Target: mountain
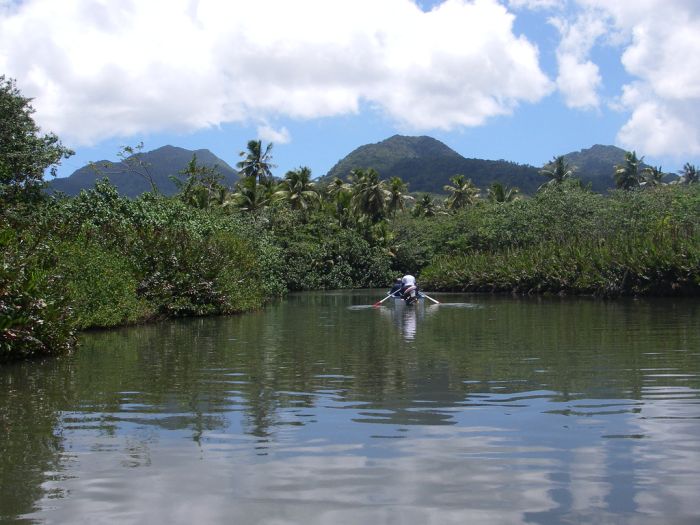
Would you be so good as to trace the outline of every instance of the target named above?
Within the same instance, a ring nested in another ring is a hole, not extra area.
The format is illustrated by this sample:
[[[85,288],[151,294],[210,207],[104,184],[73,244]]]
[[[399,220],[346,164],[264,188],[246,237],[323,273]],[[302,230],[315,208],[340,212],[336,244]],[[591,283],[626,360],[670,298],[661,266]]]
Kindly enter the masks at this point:
[[[396,135],[378,143],[361,146],[339,161],[322,179],[327,181],[337,176],[344,181],[352,169],[359,168],[363,169],[374,168],[384,180],[396,175],[408,183],[410,192],[444,193],[443,186],[449,183],[449,178],[457,174],[463,174],[479,187],[485,190],[493,182],[497,181],[510,186],[516,186],[526,193],[534,193],[543,181],[538,168],[497,159],[497,161],[465,158],[438,140],[426,136],[414,137]]]
[[[206,149],[202,149],[194,151],[172,146],[165,146],[149,152],[138,153],[128,158],[146,166],[159,190],[166,195],[171,195],[177,193],[177,188],[169,177],[185,169],[195,153],[199,165],[217,168],[220,174],[224,176],[222,183],[228,186],[234,185],[238,180],[238,173],[225,162]],[[54,179],[48,183],[48,192],[60,191],[70,195],[76,195],[83,189],[91,189],[97,180],[106,177],[116,186],[122,195],[134,197],[151,190],[150,184],[147,179],[132,171],[124,161],[118,163],[103,160],[81,168],[77,170],[67,177]]]
[[[426,136],[414,137],[396,135],[378,143],[361,146],[339,161],[321,181],[329,180],[337,176],[344,181],[353,168],[375,168],[383,180],[398,176],[408,183],[410,192],[444,193],[443,185],[448,184],[451,176],[461,173],[472,180],[476,186],[484,190],[494,182],[500,182],[509,186],[517,186],[524,193],[533,195],[546,179],[539,174],[540,168],[502,160],[488,160],[465,158],[438,140]],[[614,188],[614,176],[615,166],[625,163],[625,150],[614,146],[595,145],[590,148],[564,154],[565,160],[575,168],[574,177],[591,186],[592,190],[602,193]],[[641,163],[640,170],[647,166]]]
[[[565,154],[564,157],[568,165],[577,167],[572,175],[585,183],[590,183],[593,191],[602,193],[615,186],[614,178],[615,166],[624,164],[626,151],[615,146],[595,145],[590,148]],[[640,170],[647,166],[642,164]]]

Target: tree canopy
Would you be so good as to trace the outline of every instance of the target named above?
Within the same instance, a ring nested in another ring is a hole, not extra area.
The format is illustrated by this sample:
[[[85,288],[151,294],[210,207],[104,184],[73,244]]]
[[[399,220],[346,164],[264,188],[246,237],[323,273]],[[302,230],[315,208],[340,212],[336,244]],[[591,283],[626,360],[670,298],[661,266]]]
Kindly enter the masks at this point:
[[[247,145],[247,151],[243,151],[238,154],[244,159],[236,164],[236,166],[244,177],[256,177],[260,183],[273,178],[271,170],[277,166],[271,163],[272,157],[271,151],[273,147],[273,143],[269,143],[263,151],[262,141],[258,140],[250,140]]]
[[[0,201],[9,202],[37,198],[44,183],[44,176],[47,169],[54,175],[56,167],[62,159],[67,158],[74,153],[63,145],[54,133],[42,134],[40,128],[34,121],[32,116],[35,111],[31,104],[31,99],[22,96],[14,81],[0,74]]]

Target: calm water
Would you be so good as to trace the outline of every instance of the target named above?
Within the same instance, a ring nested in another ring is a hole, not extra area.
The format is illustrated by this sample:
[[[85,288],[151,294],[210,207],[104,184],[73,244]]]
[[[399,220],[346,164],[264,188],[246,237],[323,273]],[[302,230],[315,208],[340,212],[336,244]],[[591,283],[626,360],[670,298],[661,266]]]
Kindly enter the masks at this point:
[[[437,306],[365,308],[381,296],[381,291],[297,294],[260,312],[236,317],[190,320],[84,335],[82,349],[71,357],[0,367],[0,522],[79,523],[456,524],[475,523],[700,523],[700,300],[614,301],[494,298],[489,296],[435,295],[450,304]]]

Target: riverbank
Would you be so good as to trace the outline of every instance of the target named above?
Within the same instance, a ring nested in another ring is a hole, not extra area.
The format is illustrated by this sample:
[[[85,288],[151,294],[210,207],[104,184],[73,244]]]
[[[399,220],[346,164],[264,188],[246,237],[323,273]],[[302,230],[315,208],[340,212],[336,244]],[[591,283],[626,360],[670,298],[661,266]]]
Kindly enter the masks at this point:
[[[628,239],[615,238],[575,241],[561,245],[550,243],[492,253],[477,252],[469,254],[444,256],[431,263],[422,274],[423,284],[435,290],[465,292],[508,292],[524,294],[590,295],[609,298],[629,296],[700,296],[700,241],[697,236],[677,238],[664,233],[653,237]]]
[[[496,208],[474,207],[448,222],[443,233],[443,248],[437,249],[421,273],[422,284],[433,289],[447,291],[475,291],[607,296],[700,296],[700,192],[697,187],[666,186],[649,191],[615,192],[608,196],[597,195],[577,187],[555,188],[539,193],[531,199],[511,203]]]
[[[233,213],[223,208],[202,209],[188,205],[180,199],[147,194],[135,200],[120,196],[112,185],[105,181],[73,198],[50,198],[27,206],[20,205],[4,210],[0,217],[0,252],[3,264],[0,268],[0,362],[63,353],[75,347],[77,331],[94,328],[108,328],[171,318],[235,314],[261,308],[269,300],[295,290],[383,286],[390,278],[390,257],[355,231],[326,221],[324,216],[305,218],[289,210],[279,209],[257,214]]]
[[[263,279],[271,250],[263,240],[249,241],[257,238],[241,224],[201,213],[178,202],[155,198],[132,200],[120,197],[109,184],[98,184],[96,188],[73,199],[49,200],[30,209],[16,208],[12,214],[5,213],[1,229],[4,264],[2,272],[4,332],[0,342],[0,360],[63,353],[74,346],[76,330],[111,327],[173,317],[236,313],[260,307],[268,296],[278,293],[275,282]]]
[[[303,212],[276,205],[251,213],[189,206],[180,199],[147,194],[137,199],[122,198],[107,181],[73,198],[52,198],[31,206],[18,206],[4,212],[0,229],[3,265],[0,271],[2,327],[0,361],[64,353],[75,347],[77,330],[114,327],[169,318],[233,314],[261,308],[269,299],[299,290],[384,287],[397,273],[417,273],[423,288],[444,291],[512,292],[526,294],[594,295],[603,297],[636,296],[700,296],[700,190],[699,185],[597,195],[572,184],[544,191],[531,198],[505,203],[480,202],[455,212],[419,217],[403,212],[374,226],[358,221],[342,223],[327,207]]]

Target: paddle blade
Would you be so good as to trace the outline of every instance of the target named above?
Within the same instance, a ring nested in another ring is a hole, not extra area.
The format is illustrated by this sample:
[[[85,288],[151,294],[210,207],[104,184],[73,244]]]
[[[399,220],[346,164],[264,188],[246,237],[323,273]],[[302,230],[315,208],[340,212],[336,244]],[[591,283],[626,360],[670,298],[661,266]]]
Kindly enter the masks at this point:
[[[423,293],[423,296],[431,301],[435,304],[440,304],[440,302],[434,299],[426,294]]]
[[[372,305],[373,307],[377,307],[379,306],[386,300],[390,297],[391,297],[391,295],[387,295],[387,296]]]

